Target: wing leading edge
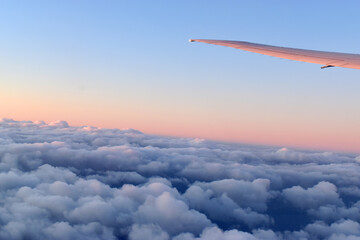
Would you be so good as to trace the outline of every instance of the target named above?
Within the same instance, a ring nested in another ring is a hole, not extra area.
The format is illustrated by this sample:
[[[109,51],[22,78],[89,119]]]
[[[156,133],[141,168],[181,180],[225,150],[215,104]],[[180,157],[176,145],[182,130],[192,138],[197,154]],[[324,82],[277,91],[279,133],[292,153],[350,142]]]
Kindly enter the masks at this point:
[[[310,50],[291,48],[274,46],[240,41],[217,40],[195,39],[191,39],[190,42],[199,42],[230,47],[266,55],[287,59],[318,64],[322,64],[324,66],[321,68],[334,67],[342,67],[347,68],[360,69],[360,54],[341,53]]]

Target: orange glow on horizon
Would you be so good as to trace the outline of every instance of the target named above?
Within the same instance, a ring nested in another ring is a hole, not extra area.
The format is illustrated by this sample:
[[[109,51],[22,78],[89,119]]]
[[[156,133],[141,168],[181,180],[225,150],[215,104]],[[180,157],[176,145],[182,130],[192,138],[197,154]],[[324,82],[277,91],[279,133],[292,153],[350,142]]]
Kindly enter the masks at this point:
[[[113,105],[102,102],[90,102],[85,98],[74,102],[64,99],[50,98],[46,99],[30,95],[17,96],[13,94],[2,94],[0,98],[0,117],[11,118],[18,120],[42,120],[49,122],[56,120],[66,120],[70,125],[77,126],[88,125],[106,128],[132,128],[150,134],[180,137],[189,137],[234,142],[285,147],[294,147],[315,150],[351,152],[360,153],[360,132],[349,127],[338,127],[335,123],[325,124],[310,121],[296,122],[289,119],[281,121],[275,118],[255,121],[252,119],[262,119],[261,117],[251,116],[233,119],[215,115],[206,116],[207,112],[197,112],[187,109],[162,109],[157,112],[149,106],[140,106],[133,102],[132,109],[126,104],[118,104],[115,112]]]

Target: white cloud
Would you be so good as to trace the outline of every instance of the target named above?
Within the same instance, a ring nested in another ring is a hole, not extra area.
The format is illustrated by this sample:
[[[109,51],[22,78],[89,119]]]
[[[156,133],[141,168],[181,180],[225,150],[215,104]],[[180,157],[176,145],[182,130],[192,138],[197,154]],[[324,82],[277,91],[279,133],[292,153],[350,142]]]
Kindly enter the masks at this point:
[[[203,140],[163,137],[144,134],[135,130],[102,129],[94,127],[73,127],[62,121],[58,121],[48,124],[44,122],[18,121],[3,119],[0,123],[0,239],[177,239],[327,239],[356,239],[360,234],[359,224],[360,218],[360,165],[358,156],[347,154],[306,152],[287,149],[220,143]]]
[[[158,226],[153,224],[144,225],[140,225],[137,224],[133,225],[129,234],[129,239],[132,240],[143,240],[147,239],[160,240],[167,240],[169,239],[169,235],[165,232]]]
[[[339,197],[336,186],[334,184],[327,182],[323,181],[310,188],[306,189],[299,186],[296,186],[283,190],[283,193],[286,199],[296,206],[300,208],[305,209],[317,208],[321,206],[330,205],[334,205],[341,206],[344,204]]]

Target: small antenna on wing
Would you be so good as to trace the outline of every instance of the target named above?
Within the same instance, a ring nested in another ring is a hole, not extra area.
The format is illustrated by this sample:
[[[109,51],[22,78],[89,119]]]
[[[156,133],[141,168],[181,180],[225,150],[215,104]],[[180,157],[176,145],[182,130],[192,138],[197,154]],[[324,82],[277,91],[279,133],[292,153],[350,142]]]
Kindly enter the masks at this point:
[[[331,67],[336,67],[332,65],[324,65],[326,66],[322,66],[321,69],[323,69]]]

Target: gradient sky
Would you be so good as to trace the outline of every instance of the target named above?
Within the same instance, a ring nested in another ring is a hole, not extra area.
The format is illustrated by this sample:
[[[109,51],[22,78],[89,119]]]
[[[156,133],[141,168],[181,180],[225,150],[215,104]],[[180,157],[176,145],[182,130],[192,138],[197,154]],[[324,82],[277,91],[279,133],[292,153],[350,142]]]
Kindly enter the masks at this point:
[[[252,0],[234,1],[189,0],[175,1],[61,1],[0,1],[0,117],[22,120],[66,120],[72,125],[90,125],[115,128],[132,128],[153,134],[206,138],[218,140],[340,151],[360,152],[360,70],[333,68],[321,70],[319,65],[283,60],[223,47],[188,42],[188,38],[201,38],[250,41],[259,43],[318,50],[360,53],[359,1],[256,1]]]

